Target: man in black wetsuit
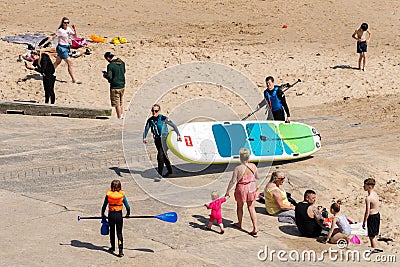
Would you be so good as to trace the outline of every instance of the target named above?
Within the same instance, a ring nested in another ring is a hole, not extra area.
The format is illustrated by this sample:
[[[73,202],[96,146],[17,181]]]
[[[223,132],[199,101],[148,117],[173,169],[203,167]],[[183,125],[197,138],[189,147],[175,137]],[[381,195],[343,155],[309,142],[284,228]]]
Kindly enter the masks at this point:
[[[316,193],[312,190],[307,190],[304,194],[304,201],[297,204],[295,210],[295,214],[296,224],[302,236],[309,237],[317,237],[321,235],[322,227],[323,217],[321,213],[321,208],[315,206],[316,198]]]
[[[264,92],[264,98],[257,106],[257,110],[268,104],[269,109],[272,111],[273,118],[274,120],[283,121],[290,123],[290,114],[288,105],[287,105],[284,93],[280,87],[274,85],[274,79],[271,75],[266,78],[266,83],[267,87]],[[286,114],[286,120],[285,117],[285,112]]]
[[[168,125],[173,128],[177,135],[177,140],[180,141],[182,140],[178,129],[176,125],[167,117],[161,114],[160,113],[160,107],[158,104],[154,104],[151,109],[152,115],[147,121],[143,134],[143,141],[146,145],[147,141],[146,137],[150,128],[153,135],[154,140],[157,151],[158,171],[159,175],[163,177],[167,177],[172,173],[172,169],[171,164],[168,158],[167,153],[168,147],[166,141],[168,134]],[[165,163],[167,169],[167,173],[163,175],[163,167]]]

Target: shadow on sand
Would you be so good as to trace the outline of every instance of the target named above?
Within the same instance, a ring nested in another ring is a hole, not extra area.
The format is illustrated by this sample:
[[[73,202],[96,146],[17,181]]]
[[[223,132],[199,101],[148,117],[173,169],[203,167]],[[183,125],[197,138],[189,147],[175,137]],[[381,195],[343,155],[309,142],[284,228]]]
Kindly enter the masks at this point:
[[[359,68],[352,67],[349,65],[337,65],[330,68],[333,69],[346,69],[359,70]]]

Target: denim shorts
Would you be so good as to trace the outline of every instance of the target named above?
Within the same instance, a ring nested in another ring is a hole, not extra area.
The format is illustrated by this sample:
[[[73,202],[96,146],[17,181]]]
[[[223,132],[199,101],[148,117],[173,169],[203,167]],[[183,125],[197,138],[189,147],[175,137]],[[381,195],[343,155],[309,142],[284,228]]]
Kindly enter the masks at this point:
[[[57,45],[56,49],[57,53],[57,54],[61,59],[65,59],[69,58],[70,45]]]

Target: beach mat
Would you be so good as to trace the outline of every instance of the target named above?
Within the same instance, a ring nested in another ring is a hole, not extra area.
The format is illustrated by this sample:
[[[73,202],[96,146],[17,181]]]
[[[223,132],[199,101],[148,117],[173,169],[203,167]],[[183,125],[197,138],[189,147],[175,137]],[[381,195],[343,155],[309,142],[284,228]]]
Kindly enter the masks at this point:
[[[38,33],[33,34],[27,33],[29,34],[21,34],[14,36],[6,36],[3,38],[1,38],[1,40],[13,43],[22,44],[32,45],[32,46],[36,47],[37,44],[42,40],[48,36]],[[55,40],[53,40],[53,44]]]

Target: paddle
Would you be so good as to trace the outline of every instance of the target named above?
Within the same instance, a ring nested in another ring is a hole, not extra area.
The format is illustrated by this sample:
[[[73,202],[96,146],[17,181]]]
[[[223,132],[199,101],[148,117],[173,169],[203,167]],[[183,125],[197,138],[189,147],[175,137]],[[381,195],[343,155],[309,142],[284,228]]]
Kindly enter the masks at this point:
[[[134,216],[124,217],[127,219],[134,218],[132,219],[143,218],[156,218],[163,221],[171,223],[175,223],[177,221],[178,217],[176,212],[167,212],[169,213],[165,213],[153,216],[149,215],[144,215]],[[85,217],[78,216],[78,221],[85,219],[102,219],[102,217],[101,216],[97,216]]]
[[[292,84],[287,83],[280,86],[281,87],[283,92],[287,91],[289,89],[298,83],[302,81],[299,78],[297,81]],[[258,108],[247,115],[243,118],[241,120],[243,121],[250,117],[251,116],[259,110],[262,108],[260,107]]]

